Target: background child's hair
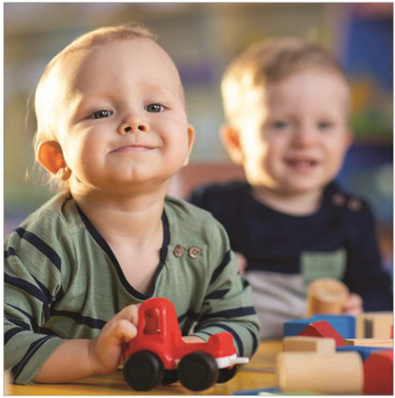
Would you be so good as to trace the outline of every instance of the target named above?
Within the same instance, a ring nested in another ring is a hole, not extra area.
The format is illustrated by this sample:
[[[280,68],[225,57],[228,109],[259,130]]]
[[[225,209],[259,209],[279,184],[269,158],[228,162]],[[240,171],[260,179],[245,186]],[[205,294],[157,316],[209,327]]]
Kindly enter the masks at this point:
[[[283,38],[263,41],[250,47],[229,65],[224,74],[221,86],[226,122],[234,126],[242,113],[243,107],[247,93],[255,88],[264,89],[267,84],[278,81],[285,78],[298,71],[317,68],[316,69],[332,71],[342,77],[348,85],[347,78],[341,66],[335,59],[331,53],[317,45],[298,38]]]
[[[37,129],[33,141],[36,163],[38,156],[38,148],[43,141],[53,140],[57,141],[51,121],[49,117],[49,103],[47,82],[52,70],[64,57],[71,53],[81,50],[104,45],[111,42],[142,38],[156,41],[156,35],[146,27],[140,24],[130,24],[126,25],[103,27],[89,32],[80,36],[55,56],[47,65],[37,85],[35,96],[35,112],[37,123]],[[47,173],[48,177],[47,180],[48,184],[55,188],[62,190],[68,190],[68,185],[67,181],[63,181]]]

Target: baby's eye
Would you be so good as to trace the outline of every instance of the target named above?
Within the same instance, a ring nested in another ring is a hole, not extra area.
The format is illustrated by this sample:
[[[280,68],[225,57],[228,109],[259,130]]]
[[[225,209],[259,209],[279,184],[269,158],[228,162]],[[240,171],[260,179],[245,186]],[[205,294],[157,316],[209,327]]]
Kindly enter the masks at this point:
[[[320,130],[326,130],[331,128],[332,126],[333,128],[333,123],[328,121],[319,121],[317,125]]]
[[[289,127],[290,123],[289,123],[285,121],[279,120],[272,122],[272,126],[276,129],[284,129],[288,127]]]
[[[92,114],[92,118],[96,119],[105,118],[106,118],[112,115],[112,112],[108,110],[103,109],[98,111],[97,111]]]
[[[143,108],[149,112],[158,113],[164,111],[165,108],[162,105],[158,104],[150,104]]]

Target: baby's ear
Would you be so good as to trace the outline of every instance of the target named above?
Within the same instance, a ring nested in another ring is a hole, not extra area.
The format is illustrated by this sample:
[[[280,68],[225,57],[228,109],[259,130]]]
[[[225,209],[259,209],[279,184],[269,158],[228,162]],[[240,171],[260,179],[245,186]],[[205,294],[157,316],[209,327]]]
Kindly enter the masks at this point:
[[[244,157],[240,137],[240,133],[237,129],[232,126],[228,124],[223,124],[220,129],[220,134],[221,140],[231,158],[234,163],[238,165],[242,165]]]
[[[348,129],[346,133],[346,146],[347,150],[353,143],[354,141],[354,132],[350,129]]]
[[[193,126],[192,125],[188,125],[188,131],[187,129],[188,137],[188,151],[185,160],[183,164],[183,167],[187,166],[189,164],[190,154],[191,154],[195,138],[195,131]]]
[[[66,163],[63,157],[62,149],[59,143],[55,141],[45,141],[40,144],[38,150],[38,160],[41,165],[49,172],[56,175],[59,171],[59,170],[63,169],[67,167]]]

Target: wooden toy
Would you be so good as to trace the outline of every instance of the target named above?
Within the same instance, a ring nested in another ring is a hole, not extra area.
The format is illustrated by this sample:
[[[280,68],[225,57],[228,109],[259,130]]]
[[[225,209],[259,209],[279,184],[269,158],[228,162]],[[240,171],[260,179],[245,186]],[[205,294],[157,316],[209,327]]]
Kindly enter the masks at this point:
[[[283,352],[314,352],[318,354],[335,354],[335,340],[331,338],[322,338],[302,336],[298,336],[294,337],[288,337],[284,338],[283,343]]]
[[[336,346],[340,346],[344,345],[343,341],[344,341],[343,337],[326,321],[317,321],[319,322],[314,322],[307,326],[299,335],[300,336],[320,337],[325,338],[331,338],[335,340]]]
[[[368,395],[393,395],[393,351],[386,351],[384,352],[373,352],[363,364],[364,370],[364,385],[363,394]]]
[[[163,298],[153,298],[143,302],[140,306],[136,337],[128,343],[124,356],[125,361],[123,372],[126,382],[133,388],[139,391],[146,391],[156,387],[159,383],[170,384],[179,380],[187,388],[194,391],[199,391],[207,389],[217,382],[222,383],[228,381],[236,374],[239,364],[249,362],[248,358],[237,357],[237,353],[233,343],[233,338],[230,333],[224,332],[212,335],[206,343],[186,343],[182,338],[181,330],[179,329],[176,311],[171,301]]]
[[[356,337],[356,320],[354,316],[348,315],[332,315],[329,314],[325,315],[318,315],[311,318],[296,320],[289,321],[284,323],[284,337],[291,336],[297,336],[310,324],[317,321],[322,321],[324,320],[331,324],[332,327],[344,338],[351,339]]]
[[[289,352],[278,354],[276,365],[278,388],[286,392],[303,391],[309,391],[333,395],[340,394],[344,395],[361,394],[363,389],[363,366],[361,358],[358,354],[353,352],[329,354],[330,355],[317,355],[313,353],[300,353]]]
[[[389,351],[393,351],[389,348],[377,347],[351,346],[350,346],[344,345],[346,346],[341,346],[336,348],[336,352],[357,352],[361,357],[364,362],[368,357],[369,357],[372,352]]]
[[[393,340],[391,339],[345,339],[344,341],[344,345],[351,346],[357,346],[376,347],[393,348]]]
[[[309,285],[307,293],[307,302],[306,317],[310,317],[316,314],[341,314],[343,305],[349,296],[349,290],[342,282],[331,278],[321,278],[315,280]]]
[[[394,318],[394,314],[391,312],[372,312],[368,313],[364,313],[357,316],[357,338],[393,338],[392,334],[392,330]]]

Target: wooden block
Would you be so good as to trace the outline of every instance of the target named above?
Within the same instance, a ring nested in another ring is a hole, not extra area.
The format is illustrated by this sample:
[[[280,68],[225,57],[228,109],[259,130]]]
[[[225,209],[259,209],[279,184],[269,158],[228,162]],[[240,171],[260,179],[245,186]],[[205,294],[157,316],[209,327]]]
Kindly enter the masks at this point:
[[[349,298],[349,291],[346,285],[340,281],[332,278],[320,278],[315,280],[309,285],[307,293],[307,302],[306,317],[310,317],[316,314],[341,314],[344,302]]]
[[[393,340],[391,339],[345,339],[344,341],[344,345],[349,346],[357,346],[374,347],[393,348]]]
[[[371,312],[369,313],[364,313],[357,316],[357,338],[392,338],[392,329],[394,321],[394,316],[393,312]]]
[[[300,336],[318,337],[327,338],[331,338],[335,340],[336,346],[340,346],[344,345],[343,341],[344,341],[343,337],[326,321],[317,321],[319,322],[314,322],[307,326],[299,335]]]
[[[283,352],[314,352],[318,354],[335,354],[335,340],[331,338],[324,338],[301,336],[294,337],[288,337],[284,338],[283,343]]]
[[[314,392],[327,394],[358,395],[362,393],[363,387],[363,365],[360,356],[356,353],[338,353],[326,355],[317,355],[313,353],[303,353],[288,352],[278,354],[276,364],[276,370],[278,387],[285,392],[304,391],[308,390]]]
[[[335,315],[327,314],[325,315],[318,315],[311,318],[302,319],[289,321],[284,323],[284,337],[289,336],[297,336],[310,324],[317,321],[322,321],[324,320],[331,324],[331,325],[343,338],[352,339],[356,337],[356,317],[349,315]]]
[[[387,351],[385,352],[373,352],[363,364],[364,370],[364,384],[363,395],[393,395],[393,351]]]

